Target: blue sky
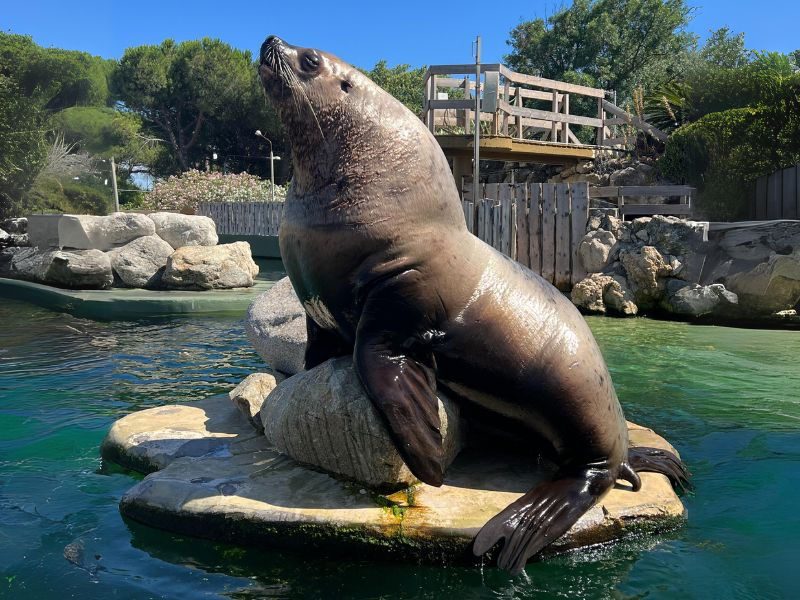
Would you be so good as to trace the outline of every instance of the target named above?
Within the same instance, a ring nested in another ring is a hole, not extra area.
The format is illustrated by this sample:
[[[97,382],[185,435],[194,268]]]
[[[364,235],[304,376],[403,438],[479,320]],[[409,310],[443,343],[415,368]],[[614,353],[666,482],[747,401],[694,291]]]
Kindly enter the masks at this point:
[[[413,65],[471,62],[471,42],[477,34],[483,36],[483,62],[499,62],[508,50],[506,43],[508,32],[520,21],[552,13],[564,3],[550,0],[500,2],[464,0],[444,2],[409,0],[404,2],[295,0],[245,2],[237,0],[184,2],[141,0],[135,2],[26,0],[6,0],[0,16],[0,30],[32,35],[40,45],[82,50],[109,58],[119,58],[126,47],[143,44],[156,44],[169,37],[180,41],[208,36],[219,38],[238,48],[251,50],[255,54],[267,34],[274,33],[297,45],[317,47],[331,52],[358,66],[369,67],[382,58],[391,64],[406,63]],[[688,0],[696,10],[690,29],[704,37],[710,29],[726,25],[736,32],[745,31],[748,48],[786,52],[800,48],[800,0],[732,0]]]

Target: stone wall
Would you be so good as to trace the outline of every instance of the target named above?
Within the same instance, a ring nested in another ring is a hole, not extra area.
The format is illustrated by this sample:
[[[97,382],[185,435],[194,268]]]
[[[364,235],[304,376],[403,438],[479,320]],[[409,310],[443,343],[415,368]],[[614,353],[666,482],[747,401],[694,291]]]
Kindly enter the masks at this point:
[[[662,313],[690,317],[707,317],[721,319],[756,319],[792,317],[800,298],[800,221],[712,224],[662,216],[646,217],[624,222],[617,218],[612,211],[593,209],[578,254],[589,275],[574,287],[571,296],[574,303],[587,313],[629,315]]]

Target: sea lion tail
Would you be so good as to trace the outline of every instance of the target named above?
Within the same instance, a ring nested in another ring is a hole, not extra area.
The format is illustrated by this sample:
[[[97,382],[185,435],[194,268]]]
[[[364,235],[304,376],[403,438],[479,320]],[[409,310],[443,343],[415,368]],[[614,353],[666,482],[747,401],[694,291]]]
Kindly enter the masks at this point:
[[[614,479],[607,469],[590,469],[580,475],[560,478],[539,484],[490,520],[479,532],[473,543],[473,551],[476,556],[482,556],[499,542],[504,541],[497,558],[497,565],[515,575],[522,571],[528,559],[564,534],[587,511],[591,508],[602,494],[613,485]]]
[[[689,480],[690,474],[681,460],[673,453],[667,450],[650,447],[633,447],[628,449],[628,465],[636,472],[656,472],[667,476],[673,486],[684,491],[692,488]]]

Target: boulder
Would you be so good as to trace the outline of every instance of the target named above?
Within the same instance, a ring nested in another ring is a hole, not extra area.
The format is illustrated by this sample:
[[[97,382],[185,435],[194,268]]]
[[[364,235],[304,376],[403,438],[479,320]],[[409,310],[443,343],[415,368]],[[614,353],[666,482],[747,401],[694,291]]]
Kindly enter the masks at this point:
[[[155,223],[155,233],[175,249],[187,246],[214,246],[219,242],[214,221],[210,218],[205,216],[189,215],[175,213],[160,212],[147,215]]]
[[[737,295],[725,289],[723,284],[714,284],[703,286],[696,284],[687,284],[679,280],[670,280],[667,285],[667,295],[663,304],[664,308],[670,312],[677,314],[689,316],[700,316],[719,311],[737,303],[738,301]]]
[[[298,373],[279,384],[262,405],[260,414],[266,438],[276,449],[298,461],[378,489],[403,487],[416,481],[396,449],[382,418],[366,394],[356,373],[350,356],[329,360],[311,370]],[[439,393],[440,430],[442,435],[445,468],[452,462],[462,445],[462,432],[457,405]]]
[[[800,247],[787,255],[772,254],[766,262],[759,263],[749,271],[735,273],[727,277],[725,281],[726,287],[738,296],[740,309],[743,314],[750,316],[762,316],[789,309],[795,308],[800,300]]]
[[[113,270],[126,286],[134,288],[154,288],[160,285],[161,275],[169,257],[173,252],[172,246],[158,236],[153,235],[138,238],[121,247],[110,250],[108,254]]]
[[[31,250],[27,248],[11,247],[0,248],[0,277],[10,278],[14,276],[12,272],[12,262],[14,255],[22,251],[27,251]]]
[[[3,229],[0,229],[0,248],[5,248],[9,246],[13,245],[11,241],[11,235]]]
[[[578,250],[578,254],[586,272],[591,273],[601,272],[607,265],[616,245],[616,238],[611,232],[601,229],[588,232],[581,241]]]
[[[571,293],[571,299],[574,304],[585,312],[601,314],[605,314],[608,309],[617,314],[627,316],[636,316],[639,307],[634,303],[632,293],[628,288],[624,277],[617,275],[613,276],[595,273],[589,276],[574,286]]]
[[[733,259],[748,261],[767,261],[773,253],[784,255],[790,254],[794,249],[800,248],[800,221],[769,221],[763,222],[736,224],[732,224],[719,234],[719,246]]]
[[[620,254],[620,261],[626,272],[628,282],[632,288],[636,303],[640,308],[648,308],[662,297],[665,287],[665,278],[672,273],[672,266],[667,262],[662,254],[653,246],[645,246],[635,250],[623,250]]]
[[[240,412],[257,431],[263,432],[264,428],[259,413],[265,399],[275,388],[278,382],[274,374],[266,373],[253,373],[247,377],[229,393],[229,398]]]
[[[155,226],[152,220],[143,214],[123,213],[119,212],[107,216],[67,215],[62,216],[58,223],[59,246],[63,248],[80,249],[95,249],[105,251],[124,245],[139,237],[146,236],[151,236],[155,234]]]
[[[42,215],[29,215],[27,225],[27,232],[30,242],[30,246],[42,249],[59,247],[59,225],[62,215],[58,214],[44,214]]]
[[[650,245],[657,247],[662,253],[683,256],[697,251],[703,243],[708,241],[709,222],[688,221],[672,216],[655,215],[645,225]]]
[[[0,228],[10,234],[23,234],[27,233],[28,223],[28,219],[24,217],[19,218],[11,218],[3,220],[0,224]]]
[[[13,253],[10,260],[10,266],[8,270],[8,276],[13,278],[36,282],[44,282],[46,273],[52,261],[52,259],[56,251],[47,249],[41,250],[37,248],[25,248]]]
[[[101,250],[86,250],[68,251],[64,250],[52,252],[51,261],[43,277],[45,283],[72,289],[103,289],[111,287],[113,280],[111,263],[107,255]]]
[[[249,242],[235,242],[234,243],[215,246],[186,246],[178,249],[168,259],[161,283],[166,287],[173,289],[191,289],[200,290],[251,287],[258,272],[258,266],[253,262]]]
[[[10,235],[10,246],[25,247],[31,246],[29,235],[25,233],[14,233]]]
[[[256,351],[271,368],[287,374],[293,374],[303,370],[305,349],[307,340],[305,311],[296,295],[288,276],[277,282],[268,290],[255,298],[248,310],[245,325],[247,336]]]
[[[651,166],[639,163],[611,173],[609,182],[611,186],[642,186],[647,185],[653,181],[655,174],[655,169]]]

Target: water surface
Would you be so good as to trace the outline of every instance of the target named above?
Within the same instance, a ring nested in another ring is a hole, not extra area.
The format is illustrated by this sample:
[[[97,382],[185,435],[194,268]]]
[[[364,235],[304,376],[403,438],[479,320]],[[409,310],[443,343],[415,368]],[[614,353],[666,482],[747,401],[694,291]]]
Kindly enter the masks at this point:
[[[336,598],[800,598],[796,567],[800,551],[800,520],[797,513],[800,478],[800,332],[701,327],[666,321],[589,319],[607,359],[628,418],[657,429],[679,449],[694,473],[695,493],[684,498],[690,520],[680,531],[578,552],[529,565],[524,576],[514,579],[491,568],[436,567],[331,558],[266,549],[248,549],[177,536],[123,520],[117,509],[120,496],[134,483],[131,474],[102,471],[97,447],[113,421],[129,412],[169,402],[183,402],[227,391],[262,364],[246,342],[241,320],[233,318],[180,318],[154,321],[97,323],[18,303],[0,299],[0,598]]]

